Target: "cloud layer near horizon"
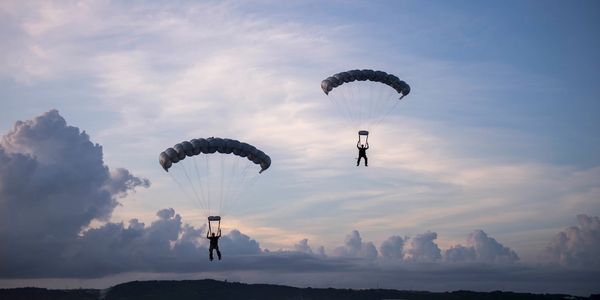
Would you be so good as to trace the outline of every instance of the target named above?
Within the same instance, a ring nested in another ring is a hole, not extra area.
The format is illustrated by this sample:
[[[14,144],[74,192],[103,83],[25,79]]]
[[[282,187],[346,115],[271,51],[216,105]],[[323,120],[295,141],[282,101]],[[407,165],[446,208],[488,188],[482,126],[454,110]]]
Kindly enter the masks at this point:
[[[117,199],[139,187],[149,187],[149,181],[131,175],[126,169],[112,170],[102,162],[102,146],[90,142],[90,137],[76,127],[69,126],[55,109],[29,121],[17,122],[12,130],[3,136],[0,146],[0,223],[0,278],[99,278],[137,272],[160,274],[211,274],[215,276],[232,276],[248,281],[254,280],[288,284],[327,285],[359,287],[371,284],[369,277],[381,278],[378,283],[396,288],[445,289],[485,289],[499,282],[506,282],[527,289],[551,290],[548,285],[559,280],[552,275],[558,271],[578,280],[569,289],[574,293],[591,292],[588,282],[598,276],[598,258],[590,254],[598,249],[598,218],[580,215],[580,225],[561,232],[548,248],[555,263],[561,264],[562,268],[534,267],[518,263],[517,254],[480,230],[473,231],[466,240],[466,246],[457,245],[442,251],[436,243],[437,232],[426,232],[412,237],[390,236],[377,248],[371,241],[364,241],[357,229],[345,237],[343,245],[336,247],[328,254],[322,245],[313,250],[307,239],[302,239],[288,249],[272,250],[261,248],[259,242],[235,229],[221,237],[220,246],[225,259],[214,264],[207,261],[207,245],[203,228],[196,228],[188,224],[171,208],[159,210],[151,224],[145,224],[136,219],[129,220],[128,224],[108,222],[93,228],[86,228],[94,220],[106,220],[118,204]],[[465,285],[460,283],[474,274],[487,279]],[[445,279],[444,285],[435,287],[430,280]],[[407,278],[401,285],[396,282],[400,277]],[[566,267],[579,268],[578,272],[570,271]],[[535,278],[540,276],[544,278],[545,285]],[[511,278],[519,274],[518,284]]]

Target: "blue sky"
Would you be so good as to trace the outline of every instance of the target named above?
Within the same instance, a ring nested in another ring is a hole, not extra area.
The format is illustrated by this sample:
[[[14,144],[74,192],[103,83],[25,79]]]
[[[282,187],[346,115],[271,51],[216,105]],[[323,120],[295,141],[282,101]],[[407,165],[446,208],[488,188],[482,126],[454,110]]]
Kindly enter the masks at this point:
[[[363,239],[378,246],[392,235],[415,237],[430,231],[438,233],[436,242],[442,250],[464,243],[471,232],[480,229],[519,255],[521,263],[538,263],[540,255],[558,232],[577,223],[577,214],[600,215],[600,125],[598,96],[600,87],[600,5],[594,1],[452,1],[410,1],[184,2],[35,2],[23,3],[7,1],[0,5],[0,129],[7,134],[17,120],[29,120],[56,108],[68,124],[86,131],[92,142],[102,145],[104,163],[112,169],[122,167],[153,184],[121,198],[108,219],[93,219],[91,228],[136,218],[149,224],[159,209],[174,208],[185,222],[201,228],[204,218],[157,164],[157,153],[176,143],[196,137],[229,136],[253,143],[270,155],[274,164],[229,214],[227,229],[236,228],[259,242],[262,249],[293,250],[296,243],[306,237],[313,247],[323,244],[326,254],[332,256],[347,234],[358,229]],[[335,73],[356,68],[380,69],[395,74],[410,84],[413,91],[372,135],[369,170],[353,166],[355,130],[349,130],[319,87],[321,80]]]

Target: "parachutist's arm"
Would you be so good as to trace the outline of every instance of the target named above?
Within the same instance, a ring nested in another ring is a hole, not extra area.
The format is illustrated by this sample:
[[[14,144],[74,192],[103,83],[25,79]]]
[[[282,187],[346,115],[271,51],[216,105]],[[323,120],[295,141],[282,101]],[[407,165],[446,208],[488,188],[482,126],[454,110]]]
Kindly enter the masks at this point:
[[[366,146],[365,150],[366,149],[369,149],[369,145],[367,141]]]
[[[221,237],[221,229],[218,229],[218,232],[217,237]]]

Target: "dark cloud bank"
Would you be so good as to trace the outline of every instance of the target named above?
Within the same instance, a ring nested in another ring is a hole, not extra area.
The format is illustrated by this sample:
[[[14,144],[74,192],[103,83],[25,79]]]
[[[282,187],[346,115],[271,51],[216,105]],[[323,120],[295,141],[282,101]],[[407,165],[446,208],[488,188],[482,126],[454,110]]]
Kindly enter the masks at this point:
[[[321,287],[330,286],[360,288],[380,287],[406,289],[439,290],[471,289],[478,290],[503,290],[584,294],[600,291],[600,224],[598,217],[578,215],[578,225],[557,234],[543,251],[543,262],[537,265],[519,263],[518,254],[480,230],[475,230],[467,237],[465,245],[456,245],[442,251],[435,242],[438,233],[428,232],[412,237],[391,236],[379,245],[364,240],[355,229],[346,237],[343,245],[334,248],[328,256],[323,246],[313,249],[306,238],[286,250],[272,251],[261,249],[259,243],[236,229],[223,236],[220,243],[225,259],[217,263],[208,261],[203,229],[190,226],[171,208],[158,211],[155,220],[147,225],[133,218],[127,224],[107,222],[99,228],[86,229],[92,220],[107,221],[121,197],[140,187],[150,187],[149,181],[133,175],[126,169],[111,169],[104,164],[101,145],[92,143],[86,133],[66,123],[55,109],[30,121],[18,122],[0,141],[0,279],[31,278],[95,278],[127,273],[203,274],[209,276],[232,276],[241,280]]]

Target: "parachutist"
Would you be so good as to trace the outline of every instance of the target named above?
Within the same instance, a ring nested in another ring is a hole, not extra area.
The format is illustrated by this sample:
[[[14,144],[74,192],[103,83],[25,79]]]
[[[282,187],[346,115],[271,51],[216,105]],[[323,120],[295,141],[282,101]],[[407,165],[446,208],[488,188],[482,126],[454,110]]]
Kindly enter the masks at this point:
[[[216,250],[217,254],[219,260],[221,260],[221,254],[219,250],[218,244],[218,240],[221,236],[221,231],[219,228],[217,236],[213,231],[209,236],[209,231],[207,231],[207,236],[205,237],[210,240],[209,251],[209,258],[211,262],[213,259],[213,250]]]
[[[357,166],[359,166],[361,158],[364,158],[365,164],[365,166],[368,166],[368,160],[366,154],[366,150],[369,149],[369,145],[368,142],[364,145],[359,143],[358,141],[357,146],[359,152],[359,156],[357,160]]]

